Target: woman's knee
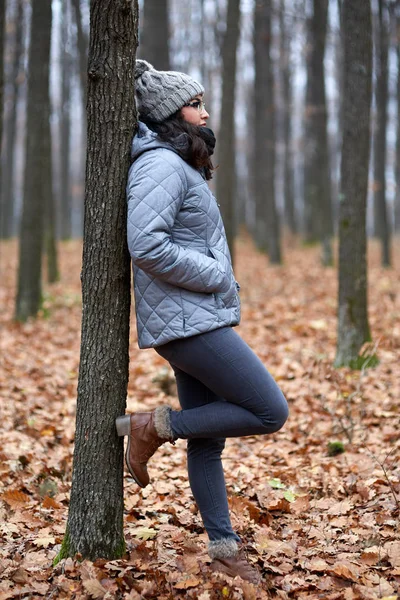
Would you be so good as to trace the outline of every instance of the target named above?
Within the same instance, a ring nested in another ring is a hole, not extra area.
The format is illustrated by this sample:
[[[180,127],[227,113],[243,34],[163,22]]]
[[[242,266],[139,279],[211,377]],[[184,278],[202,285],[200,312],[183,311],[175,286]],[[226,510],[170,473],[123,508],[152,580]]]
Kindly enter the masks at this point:
[[[289,409],[288,404],[285,397],[281,393],[281,396],[277,402],[273,404],[273,406],[269,408],[269,412],[267,416],[261,419],[264,425],[267,430],[266,433],[274,433],[278,431],[283,427],[287,420],[289,415]]]

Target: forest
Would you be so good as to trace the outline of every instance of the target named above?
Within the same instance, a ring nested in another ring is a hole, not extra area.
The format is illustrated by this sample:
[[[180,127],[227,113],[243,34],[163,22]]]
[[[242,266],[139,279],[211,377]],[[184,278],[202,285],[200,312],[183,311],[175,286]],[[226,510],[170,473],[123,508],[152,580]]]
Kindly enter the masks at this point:
[[[114,598],[273,599],[394,600],[400,598],[400,235],[400,0],[5,0],[0,0],[0,471],[0,598]],[[246,545],[247,560],[263,574],[260,586],[210,570],[206,532],[188,480],[186,439],[163,445],[149,462],[150,484],[141,490],[124,466],[124,445],[115,428],[116,415],[153,410],[162,402],[181,410],[173,368],[152,348],[139,349],[131,263],[127,243],[127,180],[131,162],[131,145],[140,121],[134,79],[135,59],[145,59],[158,70],[184,72],[202,83],[209,126],[216,136],[213,177],[208,183],[222,216],[236,280],[240,283],[241,322],[235,330],[253,349],[283,391],[289,406],[289,418],[281,430],[271,434],[228,438],[222,456],[232,525]]]

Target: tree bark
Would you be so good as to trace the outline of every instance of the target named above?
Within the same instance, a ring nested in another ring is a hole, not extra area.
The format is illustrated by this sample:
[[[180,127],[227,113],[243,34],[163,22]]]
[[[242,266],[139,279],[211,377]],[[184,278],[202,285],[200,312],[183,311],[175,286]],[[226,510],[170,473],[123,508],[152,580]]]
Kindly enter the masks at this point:
[[[59,196],[60,208],[59,212],[60,220],[60,232],[62,240],[67,240],[71,238],[72,234],[72,203],[70,173],[70,146],[71,118],[70,114],[71,108],[70,101],[71,95],[70,90],[72,75],[72,64],[70,50],[69,46],[70,42],[69,30],[70,26],[70,13],[68,4],[68,0],[63,0],[62,5],[61,48],[61,96],[60,119],[60,191]]]
[[[308,42],[309,52],[307,58],[307,79],[305,117],[304,180],[305,225],[305,236],[307,243],[321,241],[323,252],[322,260],[324,264],[332,264],[332,253],[330,239],[333,233],[332,212],[332,204],[330,184],[331,179],[330,172],[327,126],[327,110],[325,86],[324,61],[328,8],[328,0],[313,0],[313,16],[308,19]]]
[[[276,113],[274,95],[274,86],[273,67],[271,55],[271,28],[272,0],[256,0],[254,11],[254,47],[255,69],[255,88],[254,93],[255,111],[254,136],[255,150],[254,171],[256,215],[256,242],[259,248],[268,251],[271,263],[279,264],[281,260],[280,237],[280,229],[275,194],[275,142],[276,136],[275,127]]]
[[[15,197],[14,181],[15,165],[15,147],[17,123],[17,116],[18,94],[20,85],[21,67],[21,61],[23,54],[23,0],[18,0],[15,18],[15,35],[10,82],[10,95],[9,99],[10,109],[6,119],[4,115],[4,134],[5,138],[4,151],[4,156],[1,167],[1,218],[0,237],[4,239],[9,238],[13,235],[14,223]]]
[[[144,59],[151,63],[157,70],[170,70],[169,43],[169,19],[168,0],[145,0],[143,11],[143,24],[141,28],[141,35],[139,49],[140,58]]]
[[[291,44],[290,42],[291,38],[289,28],[285,19],[285,0],[280,0],[280,10],[279,14],[280,26],[280,67],[282,82],[282,96],[283,104],[281,108],[283,115],[283,145],[284,149],[283,162],[283,175],[284,179],[283,184],[285,222],[290,232],[294,234],[297,233],[297,227],[295,211],[294,184],[294,168],[292,144],[292,89],[290,60]]]
[[[365,342],[370,340],[367,305],[366,215],[370,138],[370,119],[372,67],[372,33],[370,0],[353,0],[343,4],[344,76],[343,140],[341,166],[341,188],[339,216],[339,292],[338,315],[338,336],[335,366],[349,365],[353,368],[363,366],[363,358],[359,356],[360,349]]]
[[[130,161],[131,140],[137,120],[134,97],[134,65],[137,42],[137,2],[133,0],[91,0],[91,25],[89,49],[87,121],[88,125],[82,289],[83,305],[81,351],[78,388],[75,446],[71,495],[66,534],[58,559],[80,553],[84,558],[93,559],[100,557],[111,559],[121,557],[125,549],[123,534],[123,441],[116,436],[115,418],[124,413],[128,380],[130,289],[130,260],[126,240],[126,226],[127,214],[125,188]]]
[[[41,282],[46,182],[49,175],[46,162],[46,128],[49,117],[49,66],[52,16],[50,3],[39,0],[32,0],[32,9],[28,75],[27,124],[26,153],[23,206],[19,244],[19,259],[18,284],[15,315],[17,320],[25,320],[31,316],[36,316],[41,304]]]
[[[388,219],[388,211],[386,197],[386,166],[387,148],[386,137],[388,116],[387,112],[388,98],[388,52],[389,38],[385,0],[379,0],[379,10],[377,39],[376,68],[377,73],[375,94],[377,118],[373,153],[374,157],[374,225],[375,233],[380,240],[382,251],[382,266],[391,266],[390,247],[390,229]]]
[[[222,93],[219,134],[218,139],[218,160],[219,168],[217,174],[217,197],[221,207],[228,244],[233,261],[234,259],[235,213],[236,177],[235,154],[235,106],[236,58],[239,35],[240,11],[240,0],[228,0],[227,11],[226,29],[223,42],[222,53]]]

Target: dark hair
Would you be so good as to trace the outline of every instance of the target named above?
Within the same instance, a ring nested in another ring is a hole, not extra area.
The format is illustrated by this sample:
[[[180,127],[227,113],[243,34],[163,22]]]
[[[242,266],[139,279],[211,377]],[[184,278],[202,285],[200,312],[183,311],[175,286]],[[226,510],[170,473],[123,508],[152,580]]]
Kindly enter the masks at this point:
[[[215,143],[215,138],[212,130],[206,127],[196,126],[191,124],[184,120],[179,110],[164,121],[160,122],[149,121],[143,118],[141,120],[153,131],[157,134],[159,139],[170,144],[186,162],[196,169],[203,169],[207,180],[211,179],[214,167],[210,158],[214,151]]]

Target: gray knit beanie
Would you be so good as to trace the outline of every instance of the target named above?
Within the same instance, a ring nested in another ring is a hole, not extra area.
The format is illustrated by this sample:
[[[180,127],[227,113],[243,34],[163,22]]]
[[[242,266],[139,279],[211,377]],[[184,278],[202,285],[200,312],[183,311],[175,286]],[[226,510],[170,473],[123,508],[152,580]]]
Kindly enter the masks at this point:
[[[204,89],[202,85],[186,74],[174,71],[157,71],[151,64],[144,60],[136,60],[135,71],[135,79],[136,99],[140,117],[151,121],[160,122],[166,119],[181,108],[196,96],[204,93]]]

